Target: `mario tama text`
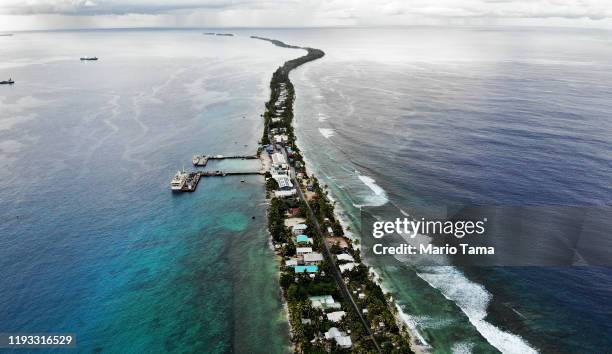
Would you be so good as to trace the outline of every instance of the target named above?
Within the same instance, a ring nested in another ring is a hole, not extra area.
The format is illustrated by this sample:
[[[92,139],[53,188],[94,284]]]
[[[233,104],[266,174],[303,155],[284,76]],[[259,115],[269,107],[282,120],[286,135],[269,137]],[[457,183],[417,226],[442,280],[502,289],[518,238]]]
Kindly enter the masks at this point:
[[[448,220],[427,220],[423,218],[417,220],[404,217],[389,221],[378,220],[373,222],[371,238],[380,239],[390,235],[397,235],[413,242],[420,234],[420,239],[413,244],[407,242],[396,245],[386,245],[382,243],[373,243],[372,252],[376,255],[488,255],[495,254],[495,246],[473,246],[466,242],[453,245],[446,243],[442,245],[435,245],[427,236],[435,237],[436,235],[451,236],[461,240],[468,236],[483,236],[486,231],[485,225],[488,219],[478,220],[458,220],[454,221]]]
[[[471,246],[466,243],[461,243],[457,246],[446,244],[442,246],[436,246],[430,243],[428,244],[418,244],[418,246],[406,243],[401,244],[397,246],[386,246],[380,243],[375,243],[372,250],[375,255],[459,255],[495,255],[495,247],[491,246]]]
[[[612,228],[612,215],[610,207],[544,206],[458,206],[399,208],[391,203],[377,207],[365,207],[361,209],[361,251],[366,261],[373,265],[398,265],[402,263],[410,265],[509,266],[612,266],[612,238],[609,232]]]

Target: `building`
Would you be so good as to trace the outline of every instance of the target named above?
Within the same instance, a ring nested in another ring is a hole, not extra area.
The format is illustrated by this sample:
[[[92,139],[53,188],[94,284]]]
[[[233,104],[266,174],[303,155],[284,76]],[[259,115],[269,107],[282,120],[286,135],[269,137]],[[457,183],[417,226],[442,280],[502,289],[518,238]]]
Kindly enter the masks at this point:
[[[278,190],[285,191],[293,189],[293,183],[292,183],[290,178],[286,175],[273,175],[272,177],[275,179],[278,184]]]
[[[277,134],[279,135],[274,135],[274,142],[280,144],[286,144],[288,141],[288,136],[284,134]]]
[[[316,265],[297,265],[295,266],[294,267],[295,273],[316,273],[318,270],[318,266]]]
[[[338,254],[336,257],[338,261],[342,261],[353,262],[355,261],[353,257],[349,254]]]
[[[295,196],[297,194],[297,190],[295,189],[292,189],[290,190],[275,191],[275,193],[274,191],[275,197],[282,198],[287,198]]]
[[[311,244],[313,243],[313,239],[308,237],[307,235],[303,234],[296,236],[296,242],[299,243],[304,243]]]
[[[312,248],[310,247],[297,247],[296,250],[296,254],[300,255],[300,254],[302,255],[310,253],[312,253]]]
[[[284,154],[280,152],[276,152],[271,155],[273,165],[277,166],[281,166],[283,164],[287,164],[287,161]]]
[[[345,311],[334,311],[336,312],[327,313],[327,315],[326,315],[328,320],[336,323],[342,320],[342,319],[345,315],[346,314]]]
[[[324,295],[322,296],[313,296],[309,298],[310,301],[313,308],[317,308],[325,310],[330,309],[339,309],[341,308],[341,304],[335,301],[331,295]]]
[[[296,235],[303,234],[303,232],[307,229],[307,225],[303,224],[297,224],[299,225],[294,225],[292,228],[292,230],[295,236]]]
[[[341,264],[338,266],[340,270],[341,273],[343,273],[346,271],[350,271],[358,264],[354,263],[344,263],[346,264]]]
[[[298,264],[298,263],[297,259],[293,258],[292,258],[285,260],[285,265],[288,266],[297,266]]]
[[[318,264],[318,263],[323,261],[323,257],[322,254],[318,253],[306,253],[308,254],[304,254],[303,259],[305,264]]]
[[[325,338],[328,340],[335,340],[338,345],[339,346],[346,349],[346,348],[350,348],[352,346],[352,342],[350,336],[349,336],[344,332],[342,332],[335,327],[331,327],[329,331],[325,333]]]

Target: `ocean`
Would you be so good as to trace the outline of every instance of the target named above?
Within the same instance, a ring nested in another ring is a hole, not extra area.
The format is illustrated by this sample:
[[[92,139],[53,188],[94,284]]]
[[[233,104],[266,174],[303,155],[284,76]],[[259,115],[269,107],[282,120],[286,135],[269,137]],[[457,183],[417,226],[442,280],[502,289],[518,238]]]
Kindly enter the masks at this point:
[[[292,76],[297,95],[296,121],[298,141],[315,174],[327,184],[353,230],[359,234],[359,207],[391,203],[407,211],[412,207],[457,204],[492,205],[552,205],[593,206],[609,205],[612,200],[612,138],[611,103],[612,33],[601,30],[534,28],[469,28],[416,27],[410,28],[379,28],[327,29],[324,37],[314,30],[296,30],[278,39],[325,50],[326,57],[298,69]],[[504,267],[485,269],[461,269],[450,267],[414,269],[396,267],[377,270],[406,313],[407,320],[417,325],[426,341],[440,352],[565,352],[569,353],[602,352],[612,349],[612,308],[608,300],[612,297],[612,272],[607,268],[538,268]]]
[[[258,176],[214,178],[204,180],[193,194],[173,194],[169,188],[170,179],[182,167],[191,168],[192,154],[255,154],[263,124],[260,116],[269,95],[269,79],[278,65],[300,53],[244,37],[227,38],[202,35],[202,31],[138,30],[35,32],[0,38],[0,77],[13,77],[16,85],[0,87],[0,288],[0,332],[59,332],[76,333],[79,352],[244,352],[281,353],[289,351],[288,330],[277,281],[278,268],[268,242],[264,180]],[[253,168],[238,161],[212,165],[206,168],[234,170]],[[80,62],[80,56],[99,56],[98,62]]]
[[[196,30],[128,30],[19,33],[0,39],[0,78],[11,76],[18,84],[0,88],[0,269],[0,332],[74,332],[83,351],[134,352],[288,352],[287,325],[279,297],[276,263],[269,248],[265,226],[264,186],[259,177],[206,179],[193,194],[175,195],[168,190],[169,178],[198,152],[215,154],[254,153],[263,124],[260,117],[272,72],[285,61],[303,53],[247,38],[254,34],[325,50],[326,57],[298,68],[291,76],[296,89],[295,123],[298,142],[312,170],[329,188],[351,232],[358,238],[360,206],[392,203],[400,207],[443,203],[605,205],[612,200],[612,124],[610,120],[612,34],[597,29],[409,27],[405,28],[226,29],[237,37],[210,37]],[[396,268],[376,269],[404,312],[405,320],[416,325],[424,339],[441,353],[496,352],[604,352],[611,348],[612,274],[608,268],[493,268],[468,271],[452,267],[418,269]],[[79,56],[100,56],[99,62],[79,63]],[[222,168],[246,168],[231,162]]]

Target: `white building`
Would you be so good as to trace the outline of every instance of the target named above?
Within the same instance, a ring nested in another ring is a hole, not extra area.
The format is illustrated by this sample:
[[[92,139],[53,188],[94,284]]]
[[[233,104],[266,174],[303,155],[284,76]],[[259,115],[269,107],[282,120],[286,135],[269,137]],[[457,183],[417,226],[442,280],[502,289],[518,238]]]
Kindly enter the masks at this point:
[[[293,189],[293,185],[289,176],[285,175],[273,175],[272,177],[275,179],[278,184],[278,190],[289,190]]]
[[[346,271],[350,271],[358,264],[354,263],[346,263],[344,264],[340,264],[339,267],[341,273],[343,273]]]
[[[309,254],[304,254],[304,258],[303,256],[304,262],[306,264],[316,264],[323,261],[323,258],[322,254],[318,253],[307,253]]]
[[[355,261],[353,257],[349,254],[339,254],[335,257],[337,257],[337,260],[342,261],[354,262]]]
[[[280,152],[276,152],[271,155],[273,165],[279,166],[283,164],[286,164],[287,162],[286,158],[284,154]]]
[[[275,196],[275,197],[282,198],[286,198],[294,196],[297,194],[297,190],[296,189],[292,189],[290,190],[286,190],[276,191],[274,192]]]
[[[352,346],[352,342],[350,336],[349,336],[344,332],[342,332],[335,327],[331,327],[329,331],[325,333],[325,338],[328,340],[334,339],[338,345],[339,346],[343,348],[349,348]]]
[[[315,308],[326,310],[327,309],[337,309],[341,308],[341,304],[335,301],[331,295],[324,295],[322,296],[313,296],[308,299],[312,302],[311,303],[312,307]]]
[[[342,320],[342,319],[345,315],[346,314],[345,311],[334,311],[336,312],[327,313],[326,315],[329,321],[336,322],[336,323]]]
[[[303,224],[297,224],[292,227],[293,234],[297,236],[298,235],[303,234],[306,229],[307,229],[307,225]]]
[[[304,255],[307,254],[312,253],[312,248],[310,247],[298,247],[296,248],[296,252],[299,256],[300,254]]]

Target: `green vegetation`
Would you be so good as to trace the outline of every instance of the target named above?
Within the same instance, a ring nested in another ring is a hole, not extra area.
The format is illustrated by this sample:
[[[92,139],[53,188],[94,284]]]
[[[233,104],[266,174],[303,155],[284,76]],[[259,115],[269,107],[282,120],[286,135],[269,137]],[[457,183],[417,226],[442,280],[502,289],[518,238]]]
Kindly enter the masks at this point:
[[[325,53],[317,49],[292,46],[276,40],[253,36],[253,38],[269,41],[280,47],[307,50],[307,55],[286,62],[274,72],[270,85],[270,97],[263,115],[265,129],[261,141],[263,145],[270,144],[271,131],[276,130],[288,136],[286,145],[293,153],[289,162],[295,167],[296,173],[303,173],[301,180],[315,194],[307,203],[301,200],[274,198],[270,200],[268,227],[278,255],[284,258],[279,280],[284,297],[287,302],[292,333],[292,338],[297,353],[370,353],[378,351],[366,334],[369,329],[383,353],[411,353],[410,338],[405,329],[397,320],[397,313],[389,298],[375,282],[367,266],[360,264],[344,274],[349,292],[353,295],[359,309],[363,309],[363,316],[369,328],[365,328],[348,297],[344,296],[336,280],[332,263],[327,259],[320,263],[315,277],[305,274],[296,274],[293,268],[284,266],[284,260],[297,254],[292,232],[285,225],[286,214],[293,208],[299,208],[299,215],[306,218],[306,233],[314,240],[312,247],[315,252],[324,253],[326,235],[320,234],[315,226],[315,221],[325,230],[330,226],[335,237],[342,237],[344,233],[343,227],[335,217],[334,206],[316,178],[307,176],[304,162],[296,141],[292,125],[293,117],[294,88],[289,78],[289,72],[300,65],[322,57]],[[325,316],[326,312],[339,311],[335,309],[324,310],[312,307],[309,297],[331,295],[347,314],[337,323],[332,322]],[[323,336],[333,326],[351,334],[352,349],[339,348],[334,341],[325,340]],[[344,249],[337,243],[331,246],[330,254],[349,252],[357,263],[361,262],[360,251],[354,248],[352,242],[345,238],[349,249]],[[267,173],[266,189],[271,192],[279,187],[276,181]],[[285,109],[279,111],[277,103],[283,90],[286,94],[283,100]],[[310,216],[308,205],[312,209],[315,220]],[[272,126],[273,117],[280,120]],[[295,186],[304,189],[303,185]]]

